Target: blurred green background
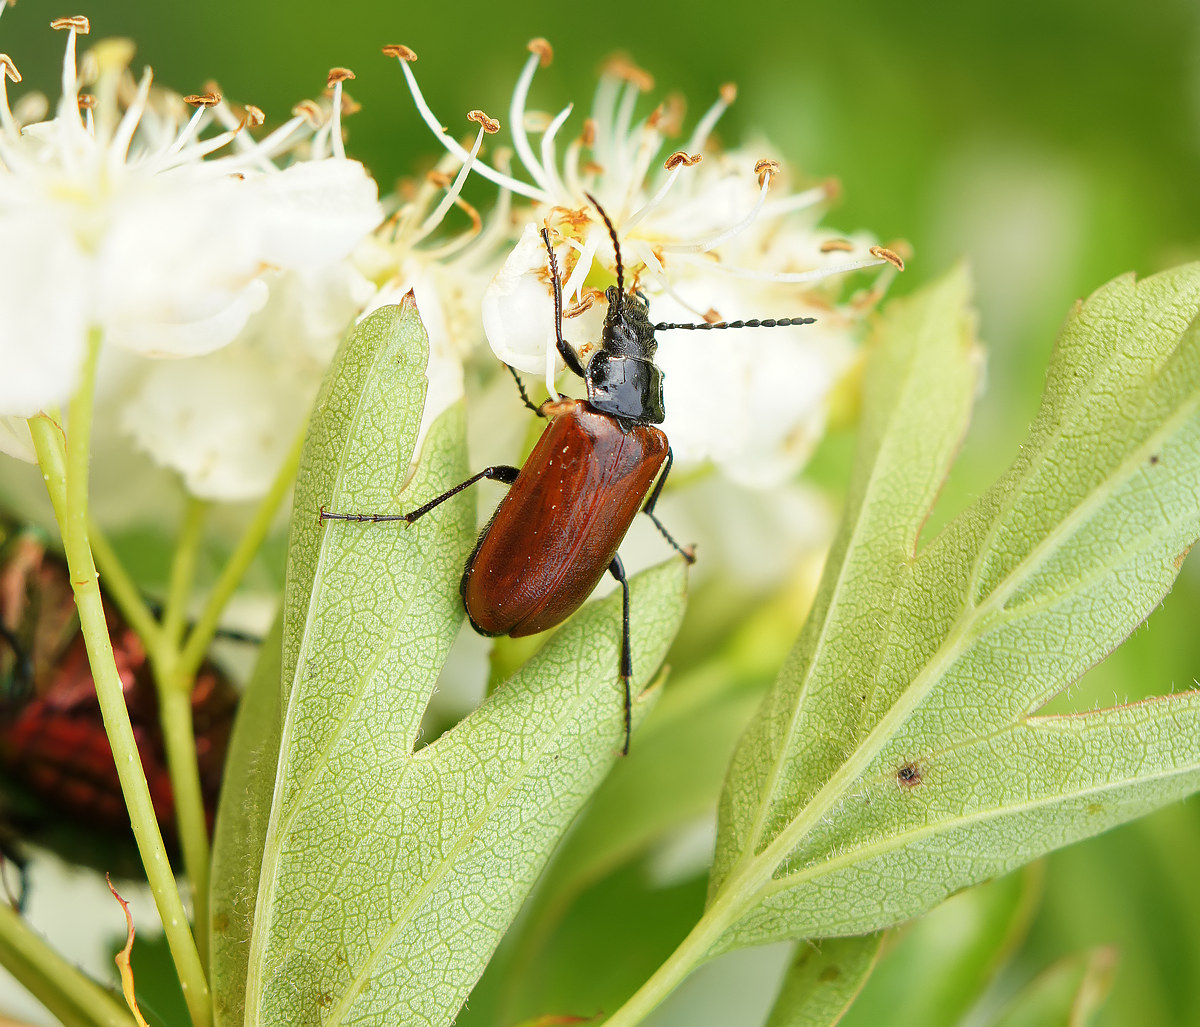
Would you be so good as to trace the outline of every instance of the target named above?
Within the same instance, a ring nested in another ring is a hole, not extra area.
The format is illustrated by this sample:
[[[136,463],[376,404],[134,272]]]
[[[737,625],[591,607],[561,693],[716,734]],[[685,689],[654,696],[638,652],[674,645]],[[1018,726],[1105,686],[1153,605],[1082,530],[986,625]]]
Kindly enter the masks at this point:
[[[1146,274],[1200,255],[1200,7],[1194,1],[961,3],[731,4],[703,0],[680,6],[637,3],[494,5],[472,0],[450,4],[234,0],[187,5],[114,0],[67,9],[24,0],[0,20],[0,50],[11,54],[30,85],[55,94],[63,37],[47,29],[51,17],[86,12],[97,35],[130,35],[162,84],[190,93],[215,78],[229,96],[261,106],[277,122],[298,99],[318,93],[329,66],[346,65],[358,74],[350,92],[365,108],[350,120],[348,149],[371,168],[384,189],[433,151],[395,65],[378,52],[385,43],[403,42],[419,52],[418,77],[438,115],[449,120],[475,106],[502,119],[530,36],[547,36],[557,59],[536,80],[531,105],[556,110],[570,99],[587,109],[601,59],[620,48],[655,75],[659,94],[679,89],[697,115],[727,80],[739,83],[739,101],[721,124],[725,141],[767,138],[805,175],[841,178],[844,198],[828,220],[846,231],[867,227],[884,240],[907,239],[916,252],[896,291],[909,291],[966,255],[976,272],[982,336],[989,349],[988,387],[945,502],[953,508],[979,492],[1011,458],[1036,405],[1055,329],[1073,301],[1122,271]],[[1117,946],[1120,960],[1114,990],[1098,1021],[1110,1025],[1200,1024],[1200,805],[1193,801],[1048,859],[1041,908],[999,987],[1010,990],[1059,957],[1099,943]],[[601,1008],[671,948],[702,900],[702,885],[686,882],[651,896],[644,876],[625,870],[594,886],[578,918],[565,926],[553,974],[587,976]],[[1072,692],[1068,701],[1083,708],[1191,686],[1200,666],[1200,576],[1193,558],[1165,606],[1113,659]],[[910,975],[879,975],[876,987],[922,987]],[[623,944],[632,950],[616,961],[603,955]],[[940,967],[926,962],[920,973],[936,979]]]

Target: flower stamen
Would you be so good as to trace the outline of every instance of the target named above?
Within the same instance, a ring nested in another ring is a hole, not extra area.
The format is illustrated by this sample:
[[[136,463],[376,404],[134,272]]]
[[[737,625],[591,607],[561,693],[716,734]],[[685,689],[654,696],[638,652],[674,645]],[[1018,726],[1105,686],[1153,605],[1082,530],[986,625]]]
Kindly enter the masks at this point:
[[[341,126],[341,116],[343,93],[343,83],[347,80],[353,80],[355,76],[351,70],[343,67],[336,67],[331,69],[327,77],[327,88],[332,88],[332,110],[330,120],[328,124],[330,144],[334,157],[340,159],[345,159],[345,152]]]
[[[733,83],[726,83],[720,88],[718,97],[701,118],[695,127],[686,147],[687,151],[697,151],[702,149],[706,146],[708,139],[719,120],[737,98],[737,86]]]
[[[515,85],[509,109],[509,117],[515,150],[521,161],[537,184],[544,190],[550,189],[545,170],[537,160],[528,139],[525,121],[525,111],[529,90],[537,68],[546,66],[552,56],[544,39],[531,40],[528,46],[530,53]]]
[[[500,123],[480,110],[471,110],[467,116],[468,120],[478,123],[480,127],[477,133],[475,143],[452,184],[439,204],[418,228],[412,241],[413,245],[428,236],[442,221],[449,210],[458,200],[465,182],[474,164],[485,134],[494,134],[499,131]],[[477,212],[473,220],[478,220]]]
[[[382,48],[385,55],[397,58],[418,111],[424,121],[445,148],[465,163],[470,159],[469,152],[452,138],[436,117],[424,97],[409,66],[418,58],[411,49],[398,43]],[[475,161],[474,165],[477,174],[515,193],[540,202],[550,202],[543,190],[501,173],[482,161]]]
[[[694,166],[704,160],[700,153],[689,154],[685,151],[679,150],[671,154],[663,165],[670,174],[651,199],[623,222],[622,229],[627,232],[661,204],[683,168]]]
[[[707,252],[727,241],[746,229],[755,221],[764,206],[772,177],[779,169],[779,163],[773,160],[761,160],[756,163],[754,171],[759,176],[760,190],[757,201],[748,213],[738,222],[716,235],[705,240],[699,240],[689,243],[671,243],[663,246],[664,251],[680,254]]]

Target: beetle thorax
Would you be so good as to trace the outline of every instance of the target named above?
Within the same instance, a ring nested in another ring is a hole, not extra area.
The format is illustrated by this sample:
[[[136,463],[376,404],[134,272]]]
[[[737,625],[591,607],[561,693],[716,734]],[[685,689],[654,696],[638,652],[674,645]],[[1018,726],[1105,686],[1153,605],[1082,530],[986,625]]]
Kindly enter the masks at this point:
[[[661,424],[665,417],[663,398],[663,376],[653,359],[657,346],[647,304],[635,294],[624,295],[613,285],[606,290],[608,308],[601,339],[601,349],[593,355],[585,370],[589,403],[597,410],[613,416],[625,431],[638,424]]]

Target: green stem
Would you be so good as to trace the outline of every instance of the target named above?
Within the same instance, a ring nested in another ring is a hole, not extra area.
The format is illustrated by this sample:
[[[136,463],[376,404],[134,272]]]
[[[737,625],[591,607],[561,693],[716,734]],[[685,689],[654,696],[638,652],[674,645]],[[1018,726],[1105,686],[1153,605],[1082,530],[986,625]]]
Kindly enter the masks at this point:
[[[192,680],[179,678],[177,671],[164,679],[156,672],[159,688],[159,717],[174,801],[176,823],[185,870],[191,887],[193,908],[193,930],[202,965],[207,971],[208,959],[208,911],[211,865],[207,818],[198,768],[192,711]]]
[[[93,334],[81,373],[81,385],[70,406],[69,434],[64,450],[62,429],[42,415],[28,422],[50,497],[59,521],[83,635],[103,720],[139,852],[158,909],[194,1027],[205,1027],[212,1022],[211,999],[205,975],[163,844],[124,699],[122,683],[116,667],[88,535],[88,479],[93,390],[99,339]]]
[[[7,903],[0,902],[0,963],[57,1018],[67,1027],[134,1027],[133,1019],[122,1001],[87,977],[50,947]]]
[[[211,866],[207,819],[197,760],[192,706],[195,672],[182,665],[180,648],[187,621],[187,608],[193,589],[197,562],[210,505],[194,497],[188,497],[180,535],[175,548],[161,627],[149,650],[159,700],[159,716],[173,798],[178,837],[193,900],[193,931],[203,967],[208,968],[208,905]]]
[[[162,624],[163,639],[173,650],[179,647],[187,621],[187,607],[190,600],[195,577],[195,569],[209,507],[205,501],[189,496],[185,508],[182,529],[175,548]]]
[[[207,603],[186,641],[179,662],[180,671],[194,677],[204,658],[218,626],[220,616],[259,549],[273,522],[279,506],[293,485],[298,468],[305,433],[303,430],[297,437],[287,457],[222,571],[210,595]]]
[[[680,985],[692,971],[705,961],[712,948],[737,916],[738,903],[733,894],[736,889],[726,888],[718,896],[693,929],[667,960],[659,968],[617,1012],[605,1022],[605,1027],[629,1027],[640,1023]]]
[[[157,645],[160,633],[159,625],[116,553],[93,519],[89,519],[89,541],[99,571],[105,582],[105,594],[112,600],[149,651]]]

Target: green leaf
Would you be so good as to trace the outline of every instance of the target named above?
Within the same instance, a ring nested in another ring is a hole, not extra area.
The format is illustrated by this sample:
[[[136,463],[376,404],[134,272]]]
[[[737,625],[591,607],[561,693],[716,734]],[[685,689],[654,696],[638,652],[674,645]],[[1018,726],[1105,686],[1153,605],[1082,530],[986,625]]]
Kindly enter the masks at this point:
[[[866,987],[843,1021],[844,1027],[868,1027],[887,1022],[919,1024],[923,1027],[955,1027],[966,1019],[1010,957],[1026,937],[1041,897],[1043,872],[1041,863],[957,894],[923,917],[890,933],[885,952]]]
[[[405,485],[424,388],[425,336],[412,306],[373,314],[346,342],[317,407],[297,491],[284,627],[284,673],[293,668],[250,952],[246,1023],[450,1023],[558,840],[619,753],[624,727],[619,677],[620,595],[590,605],[552,636],[541,651],[469,717],[424,748],[416,749],[423,712],[463,616],[458,588],[474,525],[472,505],[464,495],[443,504],[413,525],[336,523],[314,530],[320,505],[343,513],[413,508],[466,478],[462,408],[450,410],[434,423],[412,480]],[[674,560],[631,581],[633,660],[639,686],[655,673],[682,614],[685,570]],[[634,715],[640,720],[651,698],[639,694]]]
[[[237,1027],[244,1022],[245,991],[256,895],[274,786],[282,720],[279,682],[281,659],[282,617],[278,617],[261,648],[254,672],[241,700],[231,739],[224,774],[228,786],[222,789],[214,830],[210,933],[210,962],[216,1027]]]
[[[830,1027],[840,1022],[872,972],[879,954],[882,933],[867,936],[827,939],[817,945],[801,942],[765,1027]]]
[[[917,915],[957,890],[1142,814],[1200,788],[1200,692],[1079,715],[1035,716],[1035,711],[1116,646],[1162,600],[1200,528],[1200,334],[1193,324],[1200,306],[1200,266],[1189,266],[1142,280],[1119,278],[1076,307],[1060,334],[1041,411],[1017,460],[997,484],[914,556],[915,543],[959,435],[973,376],[965,281],[960,273],[893,308],[876,340],[866,387],[864,432],[847,519],[826,570],[816,609],[780,679],[740,745],[727,780],[706,925],[690,944],[707,952],[786,938],[866,933]]]
[[[993,1027],[1086,1027],[1105,1000],[1112,985],[1117,963],[1117,952],[1111,948],[1103,947],[1062,959],[1023,989],[992,1023]]]

